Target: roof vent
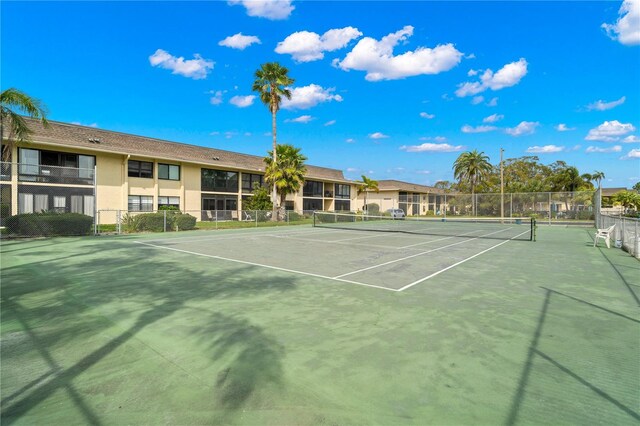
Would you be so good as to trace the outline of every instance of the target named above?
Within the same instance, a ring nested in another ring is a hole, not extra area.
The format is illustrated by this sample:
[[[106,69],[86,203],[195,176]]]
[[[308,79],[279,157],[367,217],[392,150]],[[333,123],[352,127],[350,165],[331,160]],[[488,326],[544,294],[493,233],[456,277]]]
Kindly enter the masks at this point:
[[[91,143],[95,143],[97,144],[101,143],[101,140],[98,138],[90,138],[87,140]]]
[[[218,161],[221,159],[218,157],[212,157],[213,160]]]

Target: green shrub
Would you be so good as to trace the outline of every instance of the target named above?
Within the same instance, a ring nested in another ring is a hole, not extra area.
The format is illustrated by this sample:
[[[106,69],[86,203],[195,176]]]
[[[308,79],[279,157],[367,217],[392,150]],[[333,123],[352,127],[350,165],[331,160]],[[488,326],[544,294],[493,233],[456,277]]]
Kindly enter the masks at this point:
[[[299,213],[292,211],[290,211],[288,212],[289,216],[289,221],[293,222],[294,221],[298,221],[302,219],[301,215]]]
[[[195,228],[196,218],[188,214],[183,214],[176,210],[170,209],[153,213],[148,213],[133,215],[128,214],[123,217],[124,230],[127,232],[156,232],[171,231],[177,229],[181,231],[186,230],[191,230]],[[165,213],[166,215],[166,230],[165,227]]]
[[[165,230],[165,226],[164,213],[147,213],[145,214],[141,214],[134,216],[134,230],[140,232],[144,231],[155,232],[161,232]],[[170,225],[171,220],[168,214],[167,216],[167,228],[171,229]]]
[[[89,216],[77,213],[67,213],[43,212],[41,213],[31,213],[15,215],[6,219],[6,226],[8,233],[24,236],[54,236],[87,235],[92,234],[93,218]]]
[[[196,218],[188,214],[177,214],[174,218],[174,222],[175,228],[180,231],[191,230],[195,228],[196,224]]]
[[[379,215],[380,213],[380,206],[376,203],[371,203],[367,204],[367,214],[372,215]]]

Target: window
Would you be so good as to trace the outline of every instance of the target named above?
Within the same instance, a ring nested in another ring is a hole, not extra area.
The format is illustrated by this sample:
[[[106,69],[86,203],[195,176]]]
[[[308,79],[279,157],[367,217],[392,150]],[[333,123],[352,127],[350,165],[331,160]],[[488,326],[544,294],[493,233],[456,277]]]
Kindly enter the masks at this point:
[[[153,178],[153,162],[148,162],[133,160],[129,160],[128,165],[128,176],[131,177],[149,178]]]
[[[80,167],[79,173],[79,177],[87,179],[93,179],[94,170],[95,166],[95,157],[92,156],[78,155],[79,169]]]
[[[168,180],[180,180],[180,166],[176,165],[162,164],[158,164],[158,178]]]
[[[348,200],[336,200],[335,203],[335,210],[338,211],[350,211],[350,201]]]
[[[178,197],[171,197],[162,196],[158,197],[158,208],[163,207],[175,207],[179,209],[180,207],[180,198]]]
[[[53,196],[53,209],[55,212],[62,213],[66,212],[66,196]]]
[[[257,184],[260,186],[264,186],[264,176],[259,174],[242,173],[242,193],[250,193],[254,190],[254,185]]]
[[[323,183],[316,181],[305,181],[303,191],[303,196],[314,197],[323,197]]]
[[[318,199],[313,199],[303,198],[303,210],[308,211],[323,210],[323,201]]]
[[[19,148],[20,175],[37,175],[39,172],[39,151],[31,149]]]
[[[238,172],[234,172],[208,169],[201,169],[201,190],[204,191],[227,192],[238,192]]]
[[[342,184],[335,184],[335,198],[350,199],[350,185]]]
[[[128,211],[153,211],[153,196],[142,196],[130,195],[128,198]]]

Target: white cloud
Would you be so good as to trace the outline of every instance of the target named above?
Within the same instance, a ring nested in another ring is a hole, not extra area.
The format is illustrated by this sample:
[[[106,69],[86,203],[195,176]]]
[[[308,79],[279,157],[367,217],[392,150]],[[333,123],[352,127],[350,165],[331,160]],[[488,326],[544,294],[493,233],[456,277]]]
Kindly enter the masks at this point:
[[[352,138],[348,138],[344,141],[347,143],[355,143],[355,140]]]
[[[408,146],[404,145],[399,148],[402,150],[408,152],[455,152],[463,150],[465,147],[460,145],[458,146],[453,146],[449,144],[443,143],[440,144],[436,143],[425,143],[418,145]]]
[[[245,7],[248,15],[254,17],[260,17],[272,20],[278,20],[287,19],[295,8],[295,7],[291,5],[292,0],[229,0],[228,4],[233,6],[239,4]]]
[[[438,142],[443,142],[447,140],[446,137],[440,136],[436,136],[434,137],[420,137],[419,140],[424,141],[428,141],[432,140]]]
[[[603,148],[591,146],[587,147],[588,148],[584,151],[587,153],[602,153],[621,152],[623,148],[619,145],[615,145],[615,146],[608,148]]]
[[[232,97],[229,102],[230,103],[235,106],[241,108],[247,107],[253,104],[253,102],[256,97],[255,95],[241,96],[237,95]]]
[[[493,126],[482,125],[475,127],[473,127],[469,125],[464,125],[461,129],[463,133],[481,133],[493,131],[497,130],[497,127]]]
[[[497,106],[498,100],[498,98],[497,97],[493,97],[487,104],[487,106],[492,107],[493,107]]]
[[[326,126],[331,126],[335,124],[336,122],[336,120],[331,120],[327,122],[323,125]]]
[[[534,133],[536,128],[539,126],[539,122],[531,122],[523,121],[516,126],[517,127],[509,128],[505,129],[505,132],[510,135],[515,137],[532,134]],[[551,144],[546,146],[552,146]]]
[[[470,69],[467,73],[468,76],[471,77],[477,75],[479,71],[478,70]]]
[[[374,139],[379,139],[388,138],[389,136],[384,134],[380,132],[375,132],[371,134],[370,133],[369,138]]]
[[[420,117],[428,119],[432,119],[436,117],[435,116],[434,114],[431,114],[424,112],[419,113]]]
[[[471,103],[474,105],[477,105],[485,101],[484,96],[474,96],[472,99]]]
[[[639,136],[634,135],[630,135],[626,137],[620,142],[627,143],[635,143],[640,142],[640,138],[637,137]]]
[[[401,42],[405,42],[413,33],[414,28],[406,25],[402,30],[389,34],[378,41],[370,37],[362,38],[342,61],[336,59],[332,64],[345,71],[358,70],[367,72],[365,79],[369,81],[394,80],[418,75],[431,74],[437,74],[451,69],[461,61],[462,53],[457,50],[453,44],[438,45],[434,48],[418,47],[416,50],[393,56],[393,50]]]
[[[640,44],[640,0],[624,0],[618,12],[619,17],[615,24],[610,24],[604,23],[600,26],[606,31],[608,36],[614,40],[616,40],[625,45],[633,45]]]
[[[607,121],[595,128],[591,129],[585,139],[586,140],[613,142],[620,140],[621,137],[636,130],[636,128],[630,123],[623,124],[616,120],[611,121]]]
[[[255,36],[250,36],[244,35],[240,32],[232,36],[227,37],[218,43],[220,46],[224,46],[236,49],[243,50],[252,44],[262,44],[259,38]]]
[[[556,126],[555,127],[556,130],[560,132],[563,132],[575,130],[575,128],[569,128],[565,123],[561,123]]]
[[[603,111],[611,109],[624,103],[627,97],[623,96],[621,98],[615,101],[608,102],[602,101],[604,100],[599,100],[590,104],[586,107],[588,111],[594,110]]]
[[[624,156],[619,159],[622,159],[624,160],[629,159],[640,159],[640,149],[632,149]]]
[[[218,105],[222,103],[223,101],[222,97],[223,95],[223,91],[209,91],[208,94],[212,94],[213,95],[210,99],[210,103],[213,105]]]
[[[350,167],[346,169],[346,171],[352,173],[357,172],[361,171],[359,170],[361,169]]]
[[[70,124],[81,126],[89,127],[93,128],[97,128],[98,127],[97,123],[85,124],[82,123],[77,121],[74,121]]]
[[[455,94],[459,97],[475,95],[489,89],[495,91],[518,84],[523,77],[528,73],[527,69],[528,63],[523,57],[519,60],[505,65],[494,74],[491,69],[487,69],[480,77],[480,81],[476,82],[467,82],[459,84]]]
[[[305,124],[313,120],[315,118],[309,115],[302,115],[302,116],[292,119],[288,119],[284,121],[286,122],[303,123]]]
[[[546,145],[544,146],[533,146],[526,149],[527,154],[528,153],[534,153],[538,154],[555,153],[560,152],[565,150],[565,148],[561,146],[553,145]]]
[[[431,171],[427,170],[416,170],[417,175],[418,174],[427,175],[432,173]]]
[[[315,32],[303,31],[296,32],[286,37],[283,41],[279,42],[275,50],[276,53],[292,55],[293,59],[298,62],[308,62],[323,59],[325,51],[334,51],[345,47],[351,41],[362,36],[362,34],[358,29],[349,26],[341,29],[330,29],[321,36]]]
[[[483,123],[494,123],[504,118],[504,115],[500,114],[493,114],[483,119]]]
[[[329,88],[325,89],[318,85],[314,84],[309,84],[311,85],[291,89],[291,99],[282,98],[282,108],[291,110],[296,109],[308,109],[314,107],[320,103],[334,101],[341,102],[343,99],[339,94],[333,94],[336,88]]]
[[[157,49],[155,53],[149,57],[149,61],[152,66],[171,70],[172,74],[176,74],[197,80],[206,78],[209,70],[213,69],[215,62],[204,59],[198,54],[194,54],[194,59],[186,60],[182,57],[176,57],[161,49]]]

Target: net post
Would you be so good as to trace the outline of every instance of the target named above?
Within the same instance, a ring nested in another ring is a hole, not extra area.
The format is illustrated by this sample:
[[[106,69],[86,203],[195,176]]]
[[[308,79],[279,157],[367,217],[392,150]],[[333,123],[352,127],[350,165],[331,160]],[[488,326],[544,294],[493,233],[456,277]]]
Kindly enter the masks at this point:
[[[532,217],[531,220],[531,228],[530,241],[536,242],[536,230],[537,228],[536,223],[536,219]]]

